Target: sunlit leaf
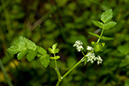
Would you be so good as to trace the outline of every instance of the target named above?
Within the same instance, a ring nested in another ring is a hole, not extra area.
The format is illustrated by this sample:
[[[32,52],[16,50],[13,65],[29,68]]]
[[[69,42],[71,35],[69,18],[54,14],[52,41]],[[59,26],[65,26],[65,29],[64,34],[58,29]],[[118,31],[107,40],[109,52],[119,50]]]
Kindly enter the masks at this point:
[[[50,59],[56,59],[56,60],[60,58],[60,56],[56,56],[54,57],[50,57]]]
[[[113,16],[113,14],[112,9],[108,9],[110,10],[106,10],[106,11],[102,13],[101,18],[101,20],[105,23],[109,22],[112,18]]]
[[[49,55],[44,55],[43,57],[42,55],[40,59],[39,59],[41,63],[45,68],[49,65],[50,59],[49,60]]]
[[[20,51],[17,55],[17,59],[19,60],[25,56],[27,54],[28,50],[24,50],[26,51]]]
[[[42,55],[44,55],[48,52],[46,50],[39,46],[37,46],[37,52],[41,54]]]
[[[105,24],[104,23],[104,28],[102,29],[107,30],[108,30],[113,27],[118,23],[111,21],[109,22]]]
[[[98,28],[103,28],[103,24],[104,25],[102,22],[98,21],[92,20],[92,22],[94,25],[100,27]]]

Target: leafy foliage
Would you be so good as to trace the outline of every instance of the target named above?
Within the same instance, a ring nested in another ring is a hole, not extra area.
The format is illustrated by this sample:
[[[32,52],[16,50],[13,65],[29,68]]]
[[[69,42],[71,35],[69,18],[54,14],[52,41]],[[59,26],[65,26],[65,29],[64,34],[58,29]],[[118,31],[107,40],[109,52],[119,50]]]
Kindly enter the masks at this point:
[[[44,67],[47,67],[49,64],[49,56],[46,51],[46,50],[41,47],[37,46],[35,43],[24,37],[20,36],[19,38],[15,40],[10,48],[8,48],[8,52],[12,54],[17,54],[17,58],[18,60],[22,59],[27,53],[27,60],[30,61],[34,60],[36,56],[40,57],[40,59],[39,59],[41,63]]]

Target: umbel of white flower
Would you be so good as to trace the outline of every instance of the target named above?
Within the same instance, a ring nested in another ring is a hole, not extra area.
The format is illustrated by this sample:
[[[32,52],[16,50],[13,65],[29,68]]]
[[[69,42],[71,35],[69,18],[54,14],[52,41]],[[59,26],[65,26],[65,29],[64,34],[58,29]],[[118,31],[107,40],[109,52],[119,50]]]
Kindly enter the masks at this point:
[[[86,55],[87,59],[87,63],[88,62],[94,63],[92,62],[97,61],[97,64],[101,64],[103,60],[102,59],[98,54],[97,58],[94,53],[94,48],[90,47],[92,46],[87,46],[87,48],[86,48],[88,52]],[[83,50],[84,49],[82,45],[84,44],[80,41],[78,39],[73,46],[74,48],[75,46],[78,52],[79,52]]]
[[[80,41],[78,39],[73,46],[74,48],[75,46],[78,52],[79,52],[84,49],[82,45],[84,44]]]

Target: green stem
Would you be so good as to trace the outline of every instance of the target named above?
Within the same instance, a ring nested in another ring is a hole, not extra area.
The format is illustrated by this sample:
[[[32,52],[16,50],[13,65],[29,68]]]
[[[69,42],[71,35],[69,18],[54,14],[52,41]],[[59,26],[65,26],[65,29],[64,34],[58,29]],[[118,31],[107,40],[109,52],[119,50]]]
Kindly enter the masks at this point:
[[[9,86],[13,86],[13,83],[12,85],[11,81],[8,76],[6,71],[5,70],[3,65],[0,59],[0,65],[1,69],[4,74],[5,78],[6,79]]]
[[[101,38],[104,31],[104,29],[102,29],[101,33],[98,40],[97,39],[97,44],[99,42]]]
[[[85,55],[81,60],[77,62],[74,66],[63,75],[62,79],[64,79],[72,70],[85,60]]]

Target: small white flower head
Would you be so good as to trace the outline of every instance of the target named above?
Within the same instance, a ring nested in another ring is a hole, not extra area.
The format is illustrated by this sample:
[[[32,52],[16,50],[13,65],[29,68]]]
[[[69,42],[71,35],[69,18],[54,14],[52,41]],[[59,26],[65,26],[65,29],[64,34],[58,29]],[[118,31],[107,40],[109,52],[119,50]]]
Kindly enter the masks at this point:
[[[78,52],[79,52],[84,49],[82,45],[84,44],[80,41],[78,39],[73,46],[74,48],[75,46]]]
[[[87,46],[87,50],[92,51],[94,50],[91,46]]]
[[[90,52],[86,55],[87,57],[87,62],[89,62],[94,63],[92,62],[96,61],[96,58],[94,53]]]
[[[102,61],[102,58],[98,55],[96,59],[97,61],[97,63],[98,65],[102,63],[103,59]]]

